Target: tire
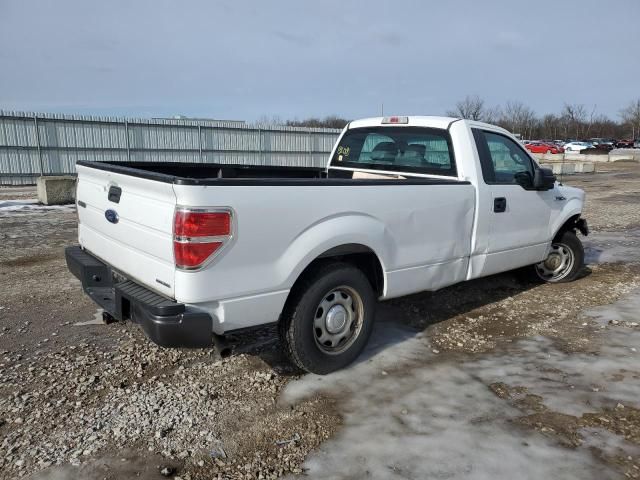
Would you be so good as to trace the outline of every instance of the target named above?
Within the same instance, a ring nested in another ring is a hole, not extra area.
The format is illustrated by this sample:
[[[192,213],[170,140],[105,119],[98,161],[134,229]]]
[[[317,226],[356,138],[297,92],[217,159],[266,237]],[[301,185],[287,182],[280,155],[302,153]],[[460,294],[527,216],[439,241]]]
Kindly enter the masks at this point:
[[[321,264],[305,275],[294,287],[282,313],[279,323],[280,340],[288,357],[293,364],[307,372],[323,375],[344,368],[355,360],[363,350],[371,334],[375,315],[376,299],[372,286],[362,271],[350,264],[341,262],[330,262]]]
[[[548,283],[562,283],[574,281],[579,276],[584,264],[584,247],[574,231],[568,230],[561,233],[553,240],[550,253],[546,260],[531,267],[536,278],[540,281]]]

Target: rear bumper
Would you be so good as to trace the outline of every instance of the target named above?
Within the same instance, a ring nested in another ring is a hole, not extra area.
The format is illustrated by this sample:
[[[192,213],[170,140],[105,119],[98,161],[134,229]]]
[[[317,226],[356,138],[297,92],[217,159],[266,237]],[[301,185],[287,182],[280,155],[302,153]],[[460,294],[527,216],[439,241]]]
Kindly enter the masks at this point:
[[[212,320],[209,314],[203,312],[190,310],[185,306],[149,290],[133,281],[124,279],[117,281],[114,277],[111,267],[78,246],[72,246],[65,249],[66,262],[70,272],[81,281],[84,291],[101,307],[119,321],[129,319],[135,323],[139,324],[149,339],[160,346],[169,347],[209,347],[212,343]]]

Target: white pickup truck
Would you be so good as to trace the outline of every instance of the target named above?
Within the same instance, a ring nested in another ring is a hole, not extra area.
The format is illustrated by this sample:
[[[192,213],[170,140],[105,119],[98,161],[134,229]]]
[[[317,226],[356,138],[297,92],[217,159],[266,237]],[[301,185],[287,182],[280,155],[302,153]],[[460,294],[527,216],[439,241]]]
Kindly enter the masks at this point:
[[[77,196],[80,245],[66,248],[68,268],[81,280],[85,291],[114,319],[138,322],[150,339],[162,346],[196,347],[222,343],[224,334],[277,321],[283,345],[292,361],[306,371],[324,374],[343,367],[359,356],[371,332],[377,302],[526,266],[543,282],[560,282],[576,279],[583,265],[583,247],[575,233],[589,234],[586,223],[581,217],[585,195],[581,190],[559,184],[549,169],[540,168],[516,139],[500,127],[455,118],[414,116],[365,119],[351,122],[340,135],[325,169],[213,164],[78,162]]]

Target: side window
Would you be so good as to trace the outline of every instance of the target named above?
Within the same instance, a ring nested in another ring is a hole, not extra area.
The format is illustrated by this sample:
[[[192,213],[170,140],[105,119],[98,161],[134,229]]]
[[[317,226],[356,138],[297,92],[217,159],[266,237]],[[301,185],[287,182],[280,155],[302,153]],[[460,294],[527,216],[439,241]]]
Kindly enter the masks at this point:
[[[505,136],[491,132],[474,129],[474,135],[480,156],[485,183],[504,184],[515,184],[515,174],[523,172],[529,172],[532,179],[534,172],[533,165],[530,158],[518,144],[511,139]]]

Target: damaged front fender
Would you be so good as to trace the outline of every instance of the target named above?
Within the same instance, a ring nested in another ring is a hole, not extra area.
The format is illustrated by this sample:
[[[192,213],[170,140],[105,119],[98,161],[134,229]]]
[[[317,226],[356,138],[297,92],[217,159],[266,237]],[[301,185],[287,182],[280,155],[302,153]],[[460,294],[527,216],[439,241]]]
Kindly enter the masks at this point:
[[[583,236],[588,236],[589,234],[589,228],[586,219],[582,218],[577,218],[574,224],[574,228],[581,232]]]

